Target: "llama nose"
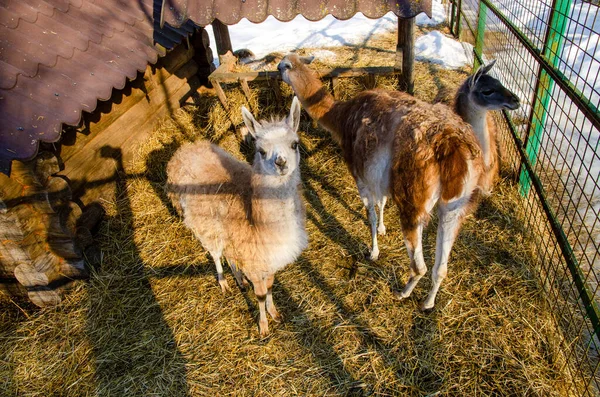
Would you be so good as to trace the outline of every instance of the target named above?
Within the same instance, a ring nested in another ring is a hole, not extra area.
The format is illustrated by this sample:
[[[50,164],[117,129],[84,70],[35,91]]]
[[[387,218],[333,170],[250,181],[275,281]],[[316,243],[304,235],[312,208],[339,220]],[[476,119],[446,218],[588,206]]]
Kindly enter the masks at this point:
[[[520,106],[520,101],[519,97],[512,93],[512,102],[509,106],[508,105],[509,109],[514,110],[518,109]]]
[[[281,169],[285,168],[287,163],[287,161],[285,158],[281,157],[278,156],[275,161],[275,164]]]
[[[278,69],[281,73],[282,72],[287,69],[291,69],[292,67],[292,65],[290,61],[286,59],[283,59],[278,65]]]

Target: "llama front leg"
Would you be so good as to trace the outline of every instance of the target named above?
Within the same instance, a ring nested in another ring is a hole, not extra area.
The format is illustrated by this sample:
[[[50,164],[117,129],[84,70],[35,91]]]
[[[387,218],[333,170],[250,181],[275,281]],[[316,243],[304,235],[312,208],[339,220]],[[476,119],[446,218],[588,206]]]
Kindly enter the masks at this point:
[[[379,224],[377,230],[377,231],[379,235],[385,235],[386,233],[386,228],[384,224],[384,208],[386,204],[387,200],[387,196],[383,196],[381,200],[377,204],[379,208]]]
[[[438,210],[439,221],[436,240],[436,245],[435,264],[432,271],[432,287],[427,297],[421,305],[421,309],[425,311],[433,309],[438,291],[443,280],[447,274],[447,266],[450,253],[459,230],[465,215],[465,207],[462,203],[468,203],[468,198],[462,198],[451,204],[440,202]]]
[[[266,278],[267,293],[266,304],[266,309],[272,318],[277,322],[281,322],[282,318],[275,305],[273,301],[272,294],[272,287],[274,280],[274,274]]]
[[[251,280],[253,284],[256,297],[258,301],[259,307],[259,332],[261,337],[265,337],[269,334],[268,321],[266,314],[266,306],[267,294],[268,290],[267,288],[267,284],[264,278],[259,277]]]
[[[223,294],[227,293],[226,292],[231,290],[226,279],[225,278],[223,273],[223,269],[221,259],[221,253],[210,253],[213,258],[217,271],[217,279],[220,286]]]
[[[403,290],[399,292],[394,292],[397,298],[404,299],[409,297],[419,281],[425,274],[427,270],[424,259],[422,248],[422,235],[424,224],[420,222],[416,227],[410,230],[403,228],[403,233],[405,237],[405,243],[410,260],[410,272],[408,281]]]

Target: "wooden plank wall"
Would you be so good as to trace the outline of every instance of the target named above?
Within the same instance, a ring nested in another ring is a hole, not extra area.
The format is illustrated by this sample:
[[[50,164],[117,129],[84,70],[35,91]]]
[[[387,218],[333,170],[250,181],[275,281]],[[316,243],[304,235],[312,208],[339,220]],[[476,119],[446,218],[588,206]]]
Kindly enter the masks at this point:
[[[105,212],[97,202],[101,198],[111,199],[114,194],[118,173],[129,173],[128,164],[136,152],[138,145],[150,135],[157,121],[172,114],[189,96],[197,91],[202,81],[208,81],[208,76],[212,70],[212,53],[208,45],[208,36],[204,30],[199,30],[190,40],[173,49],[155,65],[149,66],[123,89],[114,91],[109,101],[100,102],[94,113],[85,115],[82,127],[65,131],[59,143],[45,146],[50,152],[41,151],[35,159],[27,162],[13,161],[11,178],[0,174],[0,293],[26,296],[38,306],[54,305],[61,302],[64,291],[80,279],[87,278],[88,270],[84,261],[87,252],[94,252],[92,231]]]
[[[149,136],[157,121],[172,114],[192,94],[200,87],[202,76],[198,76],[198,72],[204,72],[209,59],[212,63],[212,54],[208,46],[208,38],[205,31],[201,30],[201,40],[194,38],[178,46],[156,64],[150,66],[123,90],[115,90],[111,99],[101,104],[93,114],[84,116],[84,126],[67,134],[60,147],[60,157],[64,163],[64,170],[60,173],[69,179],[74,196],[87,205],[101,197],[110,197],[114,189],[115,159],[106,157],[107,151],[101,148],[108,147],[121,150],[124,172],[129,171],[127,166],[135,153],[137,145]],[[199,66],[203,59],[208,60]]]

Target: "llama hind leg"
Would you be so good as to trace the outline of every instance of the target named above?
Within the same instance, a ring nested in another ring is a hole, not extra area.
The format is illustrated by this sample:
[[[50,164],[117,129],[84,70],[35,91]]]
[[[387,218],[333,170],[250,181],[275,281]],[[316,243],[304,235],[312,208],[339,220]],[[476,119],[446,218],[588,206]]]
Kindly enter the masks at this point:
[[[234,261],[228,259],[228,262],[234,276],[239,287],[243,290],[248,286],[248,282],[241,270],[238,268]]]
[[[363,196],[363,203],[367,210],[367,217],[369,222],[372,240],[372,247],[369,258],[372,262],[373,261],[377,260],[379,256],[379,251],[377,235],[377,215],[375,207],[373,201]]]
[[[267,293],[266,304],[266,309],[274,321],[281,322],[282,318],[275,305],[273,301],[272,294],[272,287],[274,280],[274,275],[271,275],[266,278]]]
[[[435,299],[441,284],[447,273],[447,266],[450,253],[459,230],[467,211],[464,202],[468,202],[468,198],[463,198],[451,204],[444,203],[440,202],[438,210],[439,221],[436,240],[436,245],[435,264],[432,271],[432,287],[427,297],[421,305],[421,309],[425,311],[433,308],[435,304]]]
[[[377,231],[379,235],[385,235],[386,233],[386,228],[384,224],[384,209],[387,201],[387,197],[383,196],[379,202],[378,201],[377,205],[379,209],[379,222],[378,226]]]
[[[409,297],[421,278],[425,275],[427,268],[424,261],[422,246],[422,235],[424,224],[420,222],[415,228],[407,230],[405,227],[403,231],[405,238],[405,244],[411,261],[409,277],[408,281],[403,290],[395,293],[398,298],[404,299]]]
[[[371,250],[369,258],[372,262],[373,261],[377,260],[379,256],[379,250],[377,238],[377,213],[375,207],[375,201],[372,194],[370,189],[359,179],[357,179],[357,185],[359,192],[360,196],[367,211],[367,216],[370,227],[372,241]]]

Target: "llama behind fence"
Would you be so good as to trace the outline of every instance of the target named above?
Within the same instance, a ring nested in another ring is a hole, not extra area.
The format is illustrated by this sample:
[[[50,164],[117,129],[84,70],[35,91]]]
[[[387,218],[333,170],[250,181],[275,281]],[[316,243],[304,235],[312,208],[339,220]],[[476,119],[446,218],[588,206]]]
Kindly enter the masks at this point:
[[[398,206],[405,242],[411,261],[409,280],[403,290],[397,293],[398,298],[407,298],[426,271],[422,248],[422,233],[434,206],[438,204],[439,223],[437,235],[435,264],[432,272],[433,286],[422,306],[424,310],[433,308],[438,289],[447,272],[448,257],[462,221],[476,207],[477,199],[481,194],[490,192],[497,168],[495,141],[492,148],[487,128],[474,128],[444,104],[431,105],[402,92],[378,90],[366,91],[347,101],[337,101],[327,92],[315,73],[307,67],[312,58],[289,54],[280,63],[278,67],[284,81],[290,85],[311,117],[319,122],[341,146],[345,160],[357,183],[360,195],[367,208],[372,238],[371,259],[376,259],[379,253],[377,241],[377,216],[374,205],[380,208],[379,231],[383,230],[383,208],[390,193]],[[457,107],[468,110],[462,117],[469,121],[469,111],[477,110],[485,122],[487,109],[518,108],[519,100],[496,80],[498,90],[491,92],[477,92],[484,87],[492,91],[491,84],[479,86],[478,82],[494,78],[487,76],[488,66],[467,81],[465,104]],[[495,103],[472,102],[473,98],[481,99],[492,95]]]
[[[268,122],[256,120],[246,108],[242,107],[243,120],[250,133],[255,140],[256,152],[252,166],[238,160],[216,146],[204,141],[186,144],[177,151],[167,167],[168,177],[167,191],[175,207],[183,217],[186,226],[190,228],[213,259],[217,268],[218,280],[223,292],[230,289],[224,276],[221,259],[225,257],[231,266],[238,283],[242,283],[242,274],[253,284],[260,311],[259,327],[261,337],[269,333],[266,312],[276,321],[280,321],[280,316],[273,302],[271,291],[276,271],[295,261],[307,244],[307,236],[305,230],[305,210],[301,197],[298,141],[297,130],[299,125],[300,105],[295,97],[289,115],[285,120]]]

